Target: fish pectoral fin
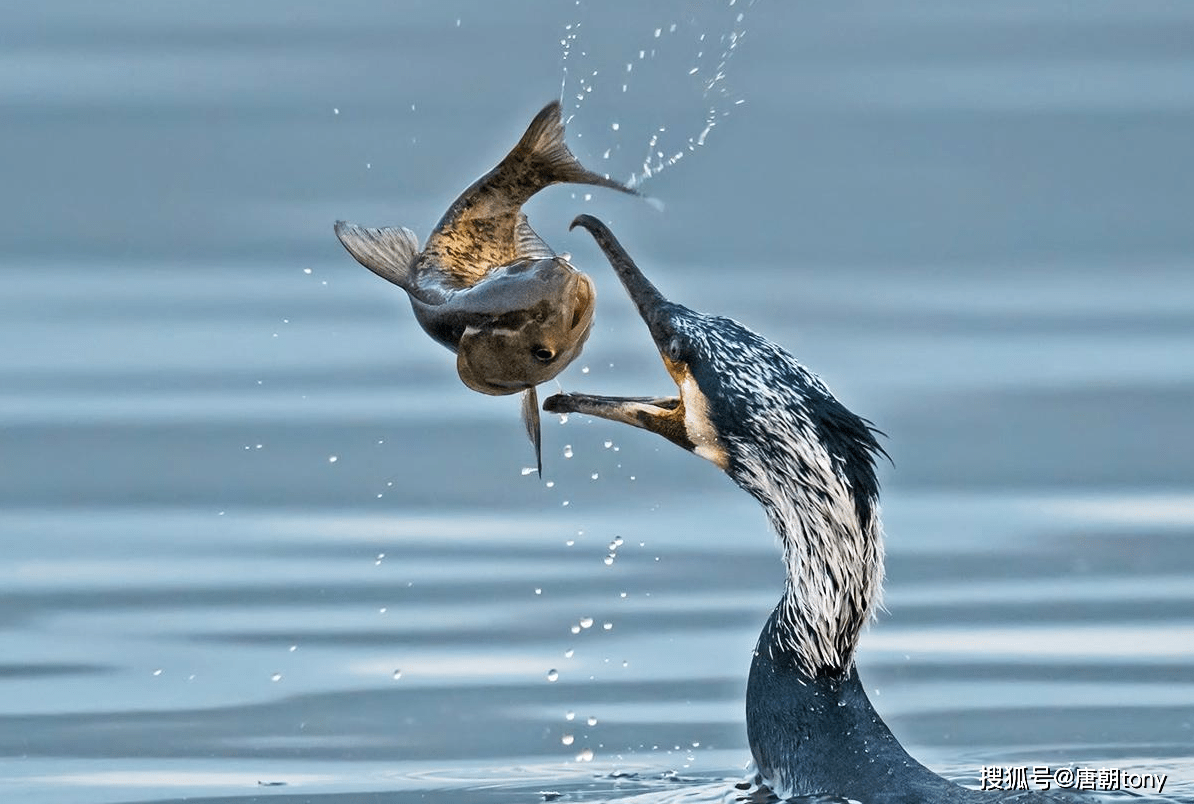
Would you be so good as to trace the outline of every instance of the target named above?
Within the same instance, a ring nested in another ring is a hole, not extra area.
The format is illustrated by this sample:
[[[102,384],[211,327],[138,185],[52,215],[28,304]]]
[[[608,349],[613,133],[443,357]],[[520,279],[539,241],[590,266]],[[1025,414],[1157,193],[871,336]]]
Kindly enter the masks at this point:
[[[537,473],[542,477],[541,438],[541,430],[540,415],[536,389],[533,385],[522,394],[522,418],[535,453]]]
[[[520,211],[515,230],[516,245],[515,250],[517,258],[534,260],[551,259],[556,256],[554,252],[531,227],[525,214]]]
[[[411,293],[417,290],[411,270],[419,249],[417,237],[411,230],[403,227],[372,228],[360,226],[343,221],[336,221],[335,233],[346,250],[361,264],[379,276]]]

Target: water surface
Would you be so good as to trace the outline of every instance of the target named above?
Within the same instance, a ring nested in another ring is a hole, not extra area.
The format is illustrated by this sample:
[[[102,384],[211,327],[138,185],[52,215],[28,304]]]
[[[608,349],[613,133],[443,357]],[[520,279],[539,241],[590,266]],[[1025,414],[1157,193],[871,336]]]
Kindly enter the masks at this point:
[[[476,396],[459,385],[450,356],[419,332],[402,296],[348,259],[330,232],[335,218],[428,230],[459,190],[502,155],[542,103],[559,94],[564,26],[583,22],[569,57],[573,76],[599,70],[569,129],[578,154],[623,176],[638,167],[654,127],[700,132],[706,101],[670,76],[686,76],[699,29],[719,36],[734,26],[720,6],[409,5],[64,3],[8,10],[3,40],[0,226],[0,528],[9,558],[0,569],[0,781],[7,800],[41,803],[539,801],[554,791],[568,800],[722,801],[745,771],[744,685],[754,641],[782,586],[781,565],[761,511],[711,466],[647,434],[580,418],[545,420],[545,479],[521,473],[532,461],[513,400]],[[947,776],[976,785],[982,766],[1114,767],[1169,776],[1165,796],[1194,801],[1194,427],[1194,231],[1187,224],[1194,181],[1194,11],[1181,3],[750,5],[726,79],[737,105],[697,151],[644,186],[667,204],[663,214],[627,198],[556,187],[528,206],[537,229],[598,282],[598,318],[587,352],[559,380],[568,390],[666,394],[669,381],[599,252],[566,224],[579,211],[605,217],[664,292],[697,309],[734,316],[790,348],[887,434],[884,507],[888,544],[887,611],[863,638],[858,663],[875,705],[913,755]],[[627,94],[600,70],[636,62]]]

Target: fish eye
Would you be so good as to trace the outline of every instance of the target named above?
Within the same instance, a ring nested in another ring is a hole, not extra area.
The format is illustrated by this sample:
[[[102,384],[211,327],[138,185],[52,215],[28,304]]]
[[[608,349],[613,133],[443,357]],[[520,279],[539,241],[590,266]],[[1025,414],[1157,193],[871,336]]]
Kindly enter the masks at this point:
[[[550,362],[556,355],[555,351],[545,346],[539,346],[533,349],[533,354],[535,358],[543,362]]]

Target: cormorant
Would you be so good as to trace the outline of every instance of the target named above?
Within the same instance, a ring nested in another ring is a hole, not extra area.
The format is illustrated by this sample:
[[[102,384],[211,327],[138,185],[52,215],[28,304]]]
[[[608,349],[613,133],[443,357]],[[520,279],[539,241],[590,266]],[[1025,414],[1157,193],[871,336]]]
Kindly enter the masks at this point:
[[[647,326],[680,395],[666,398],[625,398],[563,393],[544,400],[547,412],[588,414],[650,430],[716,464],[762,505],[780,541],[787,574],[783,595],[760,634],[750,670],[746,701],[748,740],[760,779],[780,798],[822,794],[843,796],[869,804],[1020,801],[1074,801],[1040,792],[977,791],[948,782],[911,758],[869,703],[853,661],[860,632],[880,604],[884,551],[874,459],[884,454],[871,424],[842,405],[822,381],[785,350],[731,319],[701,314],[666,299],[642,273],[601,220],[582,214],[571,225],[588,229],[607,256]]]

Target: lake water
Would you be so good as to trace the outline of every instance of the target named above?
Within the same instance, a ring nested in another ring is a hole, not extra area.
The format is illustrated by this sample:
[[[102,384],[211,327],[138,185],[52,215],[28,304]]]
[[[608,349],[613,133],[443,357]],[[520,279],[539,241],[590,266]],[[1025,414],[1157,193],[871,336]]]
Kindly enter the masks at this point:
[[[672,391],[646,333],[589,237],[566,226],[579,211],[602,216],[666,294],[699,310],[734,316],[792,350],[883,431],[895,465],[882,467],[888,551],[887,611],[863,637],[858,664],[874,704],[912,754],[946,776],[976,786],[982,766],[1112,767],[1168,776],[1164,799],[1194,802],[1194,160],[1194,5],[1176,2],[696,3],[417,3],[56,2],[9,7],[0,36],[0,528],[7,558],[0,567],[0,799],[41,804],[472,801],[730,801],[748,759],[742,702],[753,643],[782,586],[781,562],[761,511],[713,467],[649,434],[579,417],[545,419],[543,480],[521,472],[533,462],[513,398],[480,397],[459,384],[450,355],[420,333],[402,295],[348,259],[330,231],[335,218],[428,231],[457,192],[501,157],[541,105],[560,94],[565,40],[570,142],[585,161],[624,177],[641,170],[650,137],[686,157],[642,185],[666,210],[599,190],[551,188],[527,206],[536,229],[598,282],[598,319],[585,354],[559,379],[564,389],[647,395]],[[699,85],[730,54],[708,98]]]

